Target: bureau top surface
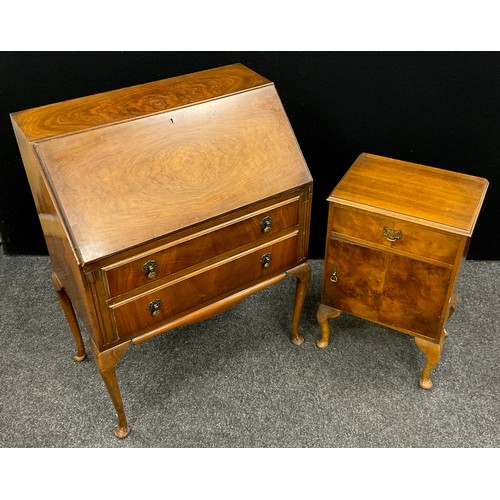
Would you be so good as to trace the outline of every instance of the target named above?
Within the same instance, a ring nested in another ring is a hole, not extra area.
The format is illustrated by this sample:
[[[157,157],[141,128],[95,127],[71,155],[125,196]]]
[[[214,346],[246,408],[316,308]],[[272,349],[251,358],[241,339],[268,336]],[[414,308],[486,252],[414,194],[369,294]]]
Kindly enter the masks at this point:
[[[271,84],[269,80],[240,64],[233,64],[221,67],[174,77],[78,98],[12,113],[12,117],[29,141],[36,141],[120,122],[166,111],[258,87]]]
[[[237,91],[184,105],[132,119],[115,121],[34,142],[34,147],[82,265],[86,264],[205,221],[214,220],[221,215],[307,184],[312,180],[289,122],[273,84],[252,76],[257,83],[254,87],[237,86]],[[210,73],[215,80],[211,85],[206,80],[203,87],[216,89],[226,86],[227,81],[233,81],[225,70],[223,77],[218,71]],[[183,79],[183,95],[196,94],[200,77],[195,74],[193,88]],[[112,104],[105,103],[93,109],[98,115],[102,109],[114,109]],[[179,102],[180,94],[172,97],[165,92],[164,100]],[[77,115],[83,118],[93,111],[84,107]],[[48,117],[52,123],[58,122],[50,112]],[[235,68],[238,75],[243,71],[239,65]],[[148,104],[155,98],[149,93]],[[89,117],[89,122],[100,122]]]
[[[363,153],[356,160],[329,196],[328,200],[403,218],[467,236],[471,235],[489,183],[486,179],[456,172]]]

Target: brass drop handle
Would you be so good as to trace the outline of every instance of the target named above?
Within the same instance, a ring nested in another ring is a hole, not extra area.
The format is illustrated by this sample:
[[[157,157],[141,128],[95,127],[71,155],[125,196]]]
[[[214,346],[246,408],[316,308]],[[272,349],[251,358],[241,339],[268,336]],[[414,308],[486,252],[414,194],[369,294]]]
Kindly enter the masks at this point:
[[[263,267],[267,269],[268,268],[270,267],[270,263],[272,258],[272,254],[271,253],[267,253],[263,255],[262,256],[260,260],[260,261]]]
[[[338,280],[338,273],[339,269],[337,265],[335,263],[332,268],[332,272],[330,276],[330,281],[334,283],[336,283]]]
[[[271,231],[271,227],[273,220],[271,216],[266,216],[261,220],[260,225],[263,233],[268,233]]]
[[[152,316],[156,317],[160,315],[161,313],[160,308],[161,310],[162,303],[161,299],[156,299],[154,300],[148,304],[148,308],[151,313]]]
[[[388,241],[393,242],[397,241],[401,239],[403,235],[402,231],[390,228],[384,227],[383,230],[383,234]]]
[[[158,263],[154,260],[149,260],[144,264],[142,268],[142,272],[150,279],[152,279],[156,278],[157,274],[155,270],[158,266]]]

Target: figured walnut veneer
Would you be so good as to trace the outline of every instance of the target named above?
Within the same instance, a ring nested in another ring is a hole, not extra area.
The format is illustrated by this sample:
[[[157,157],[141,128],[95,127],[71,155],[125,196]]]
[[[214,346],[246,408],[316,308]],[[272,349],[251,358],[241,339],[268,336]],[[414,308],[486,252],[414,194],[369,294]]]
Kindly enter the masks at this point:
[[[225,310],[244,298],[293,274],[297,281],[295,306],[292,321],[292,342],[301,344],[298,323],[311,273],[307,259],[312,191],[312,179],[273,83],[240,64],[236,64],[13,113],[11,118],[54,270],[53,282],[77,343],[77,361],[86,356],[77,318],[83,321],[89,334],[91,349],[118,415],[117,437],[125,437],[129,431],[115,370],[116,365],[132,343],[137,344],[176,327],[205,319]]]
[[[322,297],[317,317],[323,334],[317,342],[318,347],[325,348],[329,341],[328,319],[336,317],[343,311],[414,336],[418,347],[426,354],[427,361],[420,378],[420,386],[426,389],[432,388],[429,372],[438,362],[446,333],[444,326],[456,307],[457,299],[454,289],[489,182],[482,178],[365,153],[361,154],[329,196],[329,210]]]

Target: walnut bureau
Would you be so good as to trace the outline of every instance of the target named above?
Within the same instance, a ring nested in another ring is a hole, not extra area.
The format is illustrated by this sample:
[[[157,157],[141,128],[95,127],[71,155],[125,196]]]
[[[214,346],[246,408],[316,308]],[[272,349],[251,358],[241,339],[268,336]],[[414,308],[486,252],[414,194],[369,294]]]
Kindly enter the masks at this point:
[[[292,341],[297,345],[303,342],[297,328],[311,273],[307,262],[312,188],[312,179],[273,83],[242,65],[236,64],[12,113],[11,118],[53,267],[52,279],[77,345],[76,361],[84,359],[86,355],[78,320],[86,327],[93,356],[117,412],[116,437],[125,437],[129,431],[115,370],[116,365],[132,343],[137,344],[181,325],[196,322],[220,313],[247,296],[281,280],[289,273],[298,279],[292,321]]]
[[[318,347],[325,348],[329,341],[328,319],[336,317],[343,311],[414,336],[417,346],[426,354],[426,362],[420,378],[420,386],[425,389],[431,389],[430,371],[438,363],[446,334],[445,324],[455,309],[458,299],[454,289],[489,182],[483,178],[364,153],[360,155],[329,196],[329,210],[321,304],[316,315],[323,334],[316,342]]]

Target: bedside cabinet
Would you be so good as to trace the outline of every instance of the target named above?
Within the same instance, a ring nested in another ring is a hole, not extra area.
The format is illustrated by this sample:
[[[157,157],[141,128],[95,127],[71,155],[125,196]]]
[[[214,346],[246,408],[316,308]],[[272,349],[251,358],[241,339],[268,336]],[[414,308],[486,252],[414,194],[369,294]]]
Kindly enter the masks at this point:
[[[291,275],[298,279],[292,323],[292,341],[297,345],[303,342],[297,328],[311,273],[307,261],[312,189],[312,179],[273,83],[240,64],[236,64],[14,113],[11,118],[54,270],[52,279],[77,344],[76,361],[86,356],[77,318],[85,324],[94,357],[118,415],[117,437],[125,437],[129,430],[114,368],[131,344],[138,344],[176,327],[206,319],[230,307],[247,296]]]
[[[322,297],[317,317],[323,335],[316,342],[318,347],[325,348],[329,341],[328,319],[336,317],[343,311],[414,336],[416,344],[425,354],[427,361],[420,377],[420,386],[426,390],[432,387],[430,372],[438,363],[446,334],[445,325],[457,305],[457,295],[454,291],[461,264],[465,259],[469,243],[488,185],[485,179],[463,174],[364,153],[360,155],[330,195]]]

